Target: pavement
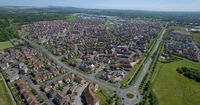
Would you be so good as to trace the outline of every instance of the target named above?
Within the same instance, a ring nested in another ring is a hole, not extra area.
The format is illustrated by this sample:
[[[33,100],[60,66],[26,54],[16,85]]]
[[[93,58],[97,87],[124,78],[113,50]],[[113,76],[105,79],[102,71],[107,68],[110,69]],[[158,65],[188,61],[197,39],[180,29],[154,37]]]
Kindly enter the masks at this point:
[[[135,84],[129,88],[127,89],[122,89],[113,87],[98,80],[93,77],[100,72],[104,66],[103,62],[102,64],[101,62],[99,68],[97,68],[96,72],[92,74],[86,74],[73,69],[73,68],[67,65],[60,61],[59,60],[60,57],[57,57],[52,54],[43,46],[41,46],[29,40],[23,36],[22,38],[26,41],[31,45],[41,49],[44,52],[48,55],[60,66],[64,67],[71,72],[77,75],[79,75],[91,81],[93,81],[97,83],[98,84],[103,87],[114,91],[115,90],[116,90],[116,94],[120,96],[122,98],[124,98],[124,100],[122,100],[122,103],[124,103],[124,105],[133,105],[139,103],[142,99],[141,94],[140,96],[139,90],[138,88],[144,77],[147,72],[150,65],[152,61],[152,58],[150,57],[147,62],[148,63],[144,64],[144,60],[141,64],[141,65],[145,65],[142,71],[142,72],[138,78]],[[153,50],[151,51],[150,56],[152,56],[157,49],[159,45],[162,40],[162,38],[166,30],[166,28],[163,28],[163,31],[160,37],[158,38]],[[38,93],[45,101],[48,105],[51,105],[52,102],[49,102],[49,99],[43,93],[37,86],[34,85],[30,85],[34,87]],[[126,98],[126,93],[129,93],[127,92],[131,92],[138,96],[139,97],[132,100]],[[58,78],[60,78],[68,74],[64,74],[49,81],[47,82],[51,82]],[[30,80],[26,80],[28,81],[32,84]],[[166,26],[168,24],[167,22]],[[130,77],[133,78],[133,77],[134,76]]]

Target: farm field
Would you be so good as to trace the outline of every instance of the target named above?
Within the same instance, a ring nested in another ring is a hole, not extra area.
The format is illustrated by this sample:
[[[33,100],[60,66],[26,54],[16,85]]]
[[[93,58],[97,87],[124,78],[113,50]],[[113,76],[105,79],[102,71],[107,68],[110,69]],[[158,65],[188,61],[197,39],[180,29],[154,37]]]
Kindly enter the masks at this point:
[[[180,67],[184,66],[192,68],[196,68],[200,69],[200,63],[193,62],[183,58],[183,60],[176,61],[171,63],[164,63],[158,62],[152,79],[153,83],[152,84],[152,90],[157,100],[155,101],[159,104],[157,105],[196,105],[200,103],[199,96],[200,98],[200,83],[197,82],[191,79],[189,79],[183,75],[179,74],[176,70],[179,66]]]
[[[0,50],[12,47],[15,47],[8,41],[4,42],[0,42]]]

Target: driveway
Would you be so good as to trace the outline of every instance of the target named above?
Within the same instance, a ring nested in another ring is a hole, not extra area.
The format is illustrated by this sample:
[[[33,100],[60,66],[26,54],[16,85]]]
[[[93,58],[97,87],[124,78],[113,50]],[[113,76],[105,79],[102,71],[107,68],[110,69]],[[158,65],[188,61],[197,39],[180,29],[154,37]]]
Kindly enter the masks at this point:
[[[83,86],[79,87],[79,90],[77,96],[75,98],[75,104],[78,105],[83,105],[81,99],[82,92],[83,92],[86,87],[87,87],[88,83],[84,84]]]

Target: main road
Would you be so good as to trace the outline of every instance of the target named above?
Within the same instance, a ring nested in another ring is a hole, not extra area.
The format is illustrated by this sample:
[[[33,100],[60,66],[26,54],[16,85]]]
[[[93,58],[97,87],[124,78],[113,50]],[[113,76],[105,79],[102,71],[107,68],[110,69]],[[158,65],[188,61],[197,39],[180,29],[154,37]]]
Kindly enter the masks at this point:
[[[147,72],[149,67],[153,60],[151,56],[153,56],[153,55],[158,48],[158,47],[162,40],[163,36],[166,31],[166,27],[168,23],[167,22],[165,27],[163,27],[163,30],[159,38],[157,39],[156,44],[153,49],[150,53],[150,56],[146,64],[142,64],[144,65],[144,67],[141,74],[140,75],[137,80],[135,84],[131,87],[123,91],[121,96],[124,97],[124,104],[127,105],[125,104],[129,105],[133,105],[139,103],[142,99],[142,97],[139,92],[139,86],[141,83],[144,77]],[[126,97],[126,93],[129,93],[127,92],[132,92],[136,95],[138,96],[133,100],[127,99]]]
[[[123,99],[122,102],[125,105],[133,105],[140,102],[142,98],[139,92],[139,90],[138,88],[144,77],[152,61],[152,58],[150,57],[147,62],[148,63],[142,65],[145,65],[142,71],[142,72],[138,78],[135,84],[129,88],[125,89],[116,88],[102,82],[94,78],[95,75],[102,69],[103,65],[104,64],[100,64],[100,66],[94,74],[85,74],[80,72],[76,70],[75,70],[69,66],[60,61],[59,62],[59,58],[55,56],[50,52],[43,46],[41,46],[29,40],[23,36],[21,37],[31,45],[37,48],[39,48],[49,56],[60,66],[64,67],[68,70],[73,73],[81,76],[91,81],[95,81],[98,84],[104,87],[105,88],[112,90],[116,90],[116,94],[117,94]],[[150,52],[150,56],[152,56],[158,48],[159,45],[162,40],[164,34],[166,30],[166,27],[168,23],[166,23],[166,25],[163,29],[163,31],[160,36],[159,38],[158,38],[153,50]],[[126,93],[129,93],[127,92],[132,92],[138,96],[138,97],[131,100],[127,98],[126,97]],[[61,76],[60,76],[56,78],[63,77]],[[144,63],[143,61],[142,63]],[[53,80],[55,80],[54,78]]]

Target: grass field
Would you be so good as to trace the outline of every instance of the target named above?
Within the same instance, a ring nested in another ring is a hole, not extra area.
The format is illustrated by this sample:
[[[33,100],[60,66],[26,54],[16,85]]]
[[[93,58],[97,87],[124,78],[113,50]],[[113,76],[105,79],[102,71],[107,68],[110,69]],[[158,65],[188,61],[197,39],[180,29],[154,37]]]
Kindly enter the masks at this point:
[[[193,80],[189,79],[186,77],[178,73],[176,70],[178,67],[182,67],[183,65],[187,67],[198,68],[200,68],[200,63],[196,63],[183,58],[183,60],[176,61],[171,63],[162,63],[158,62],[154,73],[152,78],[151,78],[153,82],[152,85],[152,90],[157,100],[155,101],[159,104],[157,105],[198,105],[200,102],[200,98],[199,100],[200,94],[200,84]]]
[[[79,20],[79,18],[75,16],[69,16],[71,15],[65,17],[67,18],[65,20],[68,22],[74,22]]]
[[[6,42],[0,42],[0,50],[12,47],[15,47],[8,41]]]
[[[183,34],[190,35],[194,40],[197,45],[200,46],[200,33],[194,33],[188,32],[184,29],[187,29],[185,27],[175,26],[171,26],[168,28],[173,30],[173,32],[175,32]]]
[[[0,100],[1,104],[0,105],[12,105],[12,101],[9,95],[3,82],[3,80],[0,80]]]
[[[200,33],[193,33],[189,36],[192,36],[195,42],[199,47],[200,45]]]
[[[100,102],[100,105],[108,105],[108,99],[111,98],[109,94],[108,94],[106,90],[100,87],[99,87],[97,91],[96,90],[95,95],[99,98]]]

